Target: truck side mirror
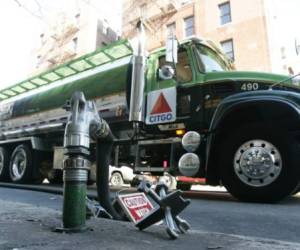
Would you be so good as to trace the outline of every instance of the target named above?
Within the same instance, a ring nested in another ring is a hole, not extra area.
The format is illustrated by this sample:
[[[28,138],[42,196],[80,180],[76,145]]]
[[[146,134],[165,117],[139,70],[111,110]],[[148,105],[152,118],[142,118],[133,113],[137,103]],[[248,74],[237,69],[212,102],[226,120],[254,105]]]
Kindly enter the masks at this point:
[[[166,80],[173,79],[173,78],[175,75],[175,71],[173,67],[169,65],[163,65],[159,70],[158,75],[159,73],[159,79],[162,80]]]
[[[166,47],[166,62],[173,63],[174,66],[177,62],[178,54],[178,48],[177,41],[175,36],[170,36],[167,38]]]

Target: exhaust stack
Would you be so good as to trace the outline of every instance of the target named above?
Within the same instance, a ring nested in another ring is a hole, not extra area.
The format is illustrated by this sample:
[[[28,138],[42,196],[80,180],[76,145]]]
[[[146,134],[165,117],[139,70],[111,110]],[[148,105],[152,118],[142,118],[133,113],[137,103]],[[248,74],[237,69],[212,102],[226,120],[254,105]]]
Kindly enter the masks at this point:
[[[144,26],[142,22],[143,21],[139,21],[137,25],[139,32],[139,38],[137,55],[134,55],[133,60],[132,80],[131,85],[130,108],[129,117],[129,121],[138,122],[144,122],[144,98],[145,76],[145,65],[146,61],[145,50],[145,35]]]

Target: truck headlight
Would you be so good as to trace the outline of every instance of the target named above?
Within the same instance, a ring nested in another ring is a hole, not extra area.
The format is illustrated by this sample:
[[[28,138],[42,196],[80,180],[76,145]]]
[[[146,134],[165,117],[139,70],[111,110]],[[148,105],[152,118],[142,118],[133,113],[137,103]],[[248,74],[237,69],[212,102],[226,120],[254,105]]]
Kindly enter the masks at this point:
[[[185,153],[179,160],[178,167],[181,174],[185,176],[191,177],[195,176],[198,172],[200,167],[200,160],[198,156],[196,154],[192,153]]]
[[[182,141],[182,145],[184,149],[188,152],[195,152],[199,146],[201,142],[201,138],[200,134],[194,131],[189,131],[183,136]]]

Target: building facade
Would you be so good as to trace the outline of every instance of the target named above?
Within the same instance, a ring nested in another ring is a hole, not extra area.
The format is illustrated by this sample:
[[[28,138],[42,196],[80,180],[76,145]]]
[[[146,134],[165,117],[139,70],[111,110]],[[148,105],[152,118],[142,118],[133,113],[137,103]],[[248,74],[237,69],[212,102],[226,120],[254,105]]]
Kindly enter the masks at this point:
[[[56,12],[48,16],[46,20],[47,25],[44,26],[39,38],[40,42],[36,49],[32,53],[35,63],[32,67],[32,75],[55,66],[63,63],[99,48],[119,39],[118,34],[110,28],[108,22],[100,17],[99,16],[96,9],[91,5],[84,1],[63,1],[64,6],[60,12]]]
[[[168,0],[163,1],[155,0],[151,1],[123,0],[123,36],[131,38],[136,35],[134,24],[142,17],[146,25],[147,31],[147,48],[151,50],[164,45],[168,34],[175,34],[178,40],[191,36],[196,36],[210,39],[220,44],[226,54],[234,61],[235,65],[238,70],[250,70],[283,73],[291,73],[291,68],[296,74],[299,57],[300,45],[297,52],[293,43],[299,41],[294,36],[299,33],[286,27],[278,26],[278,20],[284,20],[287,14],[291,20],[298,15],[295,10],[300,9],[299,0],[288,0],[286,1],[274,0],[204,0],[182,1]],[[281,55],[286,51],[290,51],[285,56]],[[279,11],[285,6],[285,12]],[[281,36],[284,29],[285,35]]]

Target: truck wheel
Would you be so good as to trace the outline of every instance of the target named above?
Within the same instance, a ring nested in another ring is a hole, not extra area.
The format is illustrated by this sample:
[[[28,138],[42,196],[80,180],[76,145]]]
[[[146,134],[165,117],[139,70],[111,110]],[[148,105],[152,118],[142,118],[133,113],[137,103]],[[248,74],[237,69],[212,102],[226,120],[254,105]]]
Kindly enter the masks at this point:
[[[112,173],[110,180],[111,185],[115,187],[119,187],[123,185],[124,183],[123,177],[122,177],[121,173],[117,172],[113,172],[115,173]]]
[[[294,139],[289,137],[287,133],[282,130],[260,125],[249,125],[236,130],[225,140],[220,150],[221,155],[219,164],[222,183],[233,196],[242,201],[259,202],[266,202],[271,203],[276,202],[286,197],[292,193],[298,185],[299,179],[299,175],[300,161],[297,155],[299,151],[299,145]]]
[[[18,146],[14,149],[14,150],[11,157],[9,168],[9,173],[11,180],[15,183],[27,183],[31,181],[32,180],[33,168],[33,162],[32,151],[27,145],[23,144]]]
[[[4,147],[0,147],[0,181],[8,181],[9,179],[9,158],[10,156],[8,151]]]

